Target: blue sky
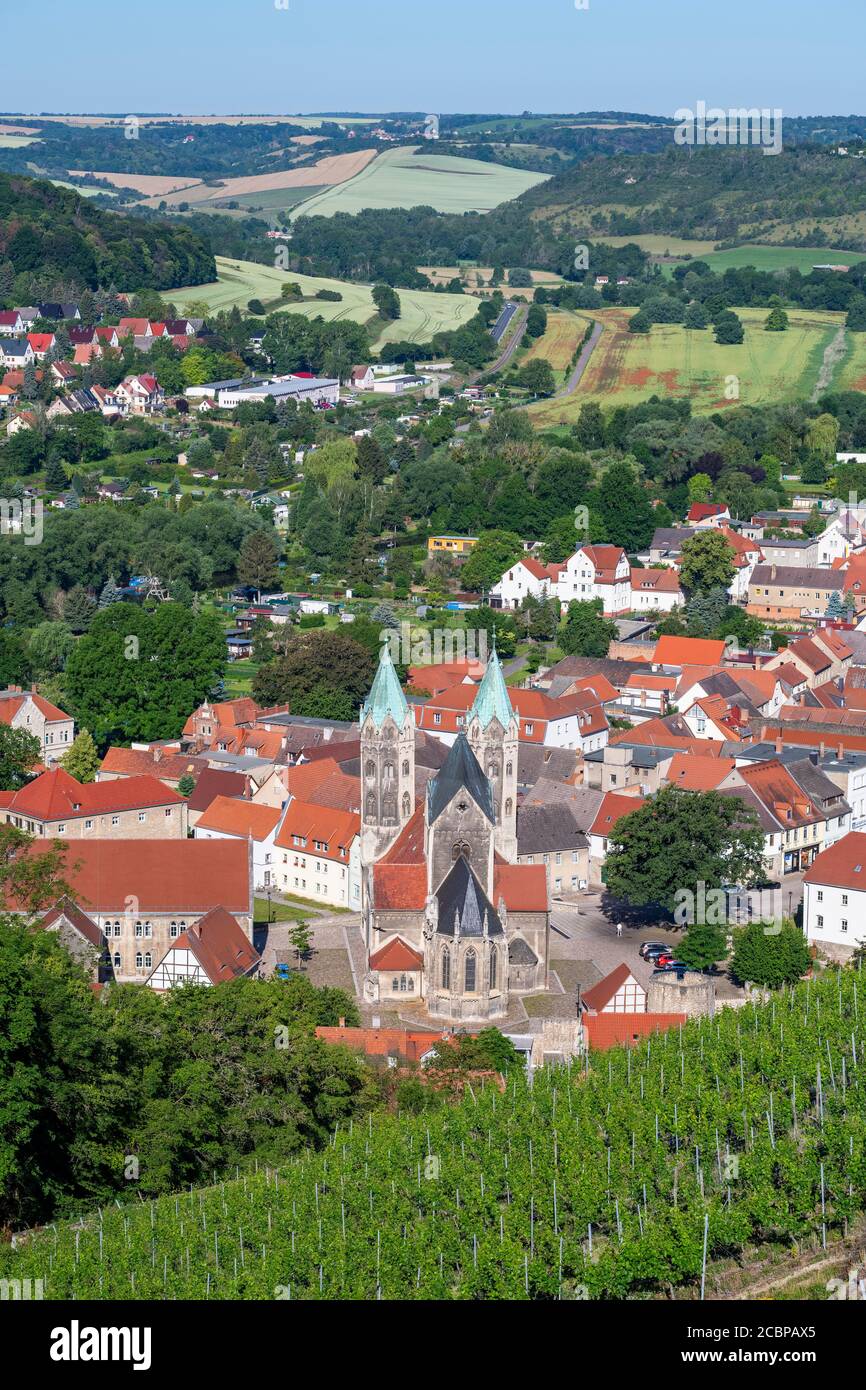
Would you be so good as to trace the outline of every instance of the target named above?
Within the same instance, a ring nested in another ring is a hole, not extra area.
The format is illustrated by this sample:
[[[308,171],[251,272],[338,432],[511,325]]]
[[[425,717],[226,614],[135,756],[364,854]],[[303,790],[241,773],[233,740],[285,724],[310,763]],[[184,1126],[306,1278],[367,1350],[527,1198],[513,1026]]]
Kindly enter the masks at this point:
[[[590,0],[587,9],[576,9],[575,0],[262,0],[147,0],[139,6],[116,0],[41,0],[37,6],[4,4],[2,47],[6,57],[1,105],[7,111],[85,111],[206,113],[405,110],[484,112],[626,110],[668,115],[703,98],[709,105],[779,107],[788,114],[852,114],[866,109],[861,73],[866,37],[866,6],[862,0]]]

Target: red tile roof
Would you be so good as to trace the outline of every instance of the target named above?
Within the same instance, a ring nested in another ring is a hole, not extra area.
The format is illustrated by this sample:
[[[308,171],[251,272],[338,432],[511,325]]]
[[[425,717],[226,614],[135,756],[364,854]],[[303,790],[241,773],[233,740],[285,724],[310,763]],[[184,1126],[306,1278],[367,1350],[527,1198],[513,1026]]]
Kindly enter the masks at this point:
[[[158,774],[159,778],[177,781],[187,774],[195,776],[203,769],[202,759],[163,748],[137,749],[112,746],[107,750],[100,766],[99,772],[125,777]]]
[[[263,841],[270,835],[280,820],[282,810],[240,799],[223,796],[217,796],[198,820],[195,830],[209,830],[222,834]]]
[[[43,821],[57,821],[137,809],[181,805],[184,799],[165,784],[150,776],[132,777],[97,783],[81,784],[61,768],[56,767],[38,777],[17,792],[10,806],[12,813]]]
[[[369,962],[370,970],[383,972],[396,971],[416,971],[423,970],[424,958],[399,937],[395,937],[372,955]]]
[[[671,636],[664,636],[659,639],[653,657],[654,664],[676,667],[688,665],[714,665],[722,661],[725,650],[725,641]]]
[[[720,784],[736,767],[736,760],[714,756],[703,756],[676,753],[673,758],[665,780],[686,790],[702,792],[715,790]]]
[[[594,1051],[603,1051],[620,1044],[631,1045],[647,1037],[687,1023],[687,1015],[678,1013],[649,1013],[637,1014],[601,1013],[596,1015],[586,1015],[582,1020],[589,1048]]]
[[[367,1056],[398,1055],[409,1061],[419,1061],[438,1043],[447,1036],[442,1032],[411,1032],[400,1029],[376,1029],[317,1026],[316,1037],[331,1044],[342,1044],[354,1049],[364,1051]]]
[[[819,854],[804,876],[804,883],[815,884],[866,891],[866,834],[859,832],[850,832],[828,849]]]
[[[633,569],[629,572],[632,591],[650,591],[662,593],[680,593],[681,588],[679,576],[676,571],[665,569]]]
[[[605,837],[609,837],[620,820],[638,810],[643,804],[643,798],[639,796],[631,796],[620,793],[608,792],[599,806],[594,820],[589,829],[589,833]]]
[[[70,722],[72,717],[61,710],[35,691],[0,691],[0,722],[9,723],[27,698],[31,699],[36,708],[48,722]]]
[[[177,938],[167,952],[167,956],[178,950],[189,949],[212,984],[234,979],[249,973],[261,959],[234,916],[221,906],[213,908]]]
[[[719,504],[695,502],[691,506],[687,516],[687,523],[693,523],[708,519],[712,517],[719,516],[728,511],[727,507]]]
[[[627,964],[622,963],[606,976],[589,989],[582,992],[581,1001],[588,1011],[599,1014],[614,997],[619,989],[630,979],[635,978]]]
[[[504,900],[507,912],[547,912],[549,905],[546,868],[542,865],[515,865],[497,861],[494,866],[493,905],[497,907]]]
[[[275,841],[275,845],[283,849],[302,849],[305,853],[321,856],[340,863],[348,863],[350,849],[353,842],[360,832],[360,817],[357,813],[337,810],[293,799],[289,806]],[[304,841],[303,845],[294,844],[294,838]],[[316,848],[316,842],[325,848]]]

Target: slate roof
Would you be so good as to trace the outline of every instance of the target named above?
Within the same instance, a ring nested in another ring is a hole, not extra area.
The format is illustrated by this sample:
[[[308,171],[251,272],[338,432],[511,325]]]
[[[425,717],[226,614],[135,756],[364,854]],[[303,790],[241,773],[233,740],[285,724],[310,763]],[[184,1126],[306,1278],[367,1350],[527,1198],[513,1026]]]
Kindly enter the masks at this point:
[[[516,965],[534,965],[538,963],[538,958],[526,941],[520,937],[514,937],[509,946],[509,963]]]
[[[488,936],[504,935],[502,924],[495,910],[483,890],[467,860],[462,855],[455,863],[436,893],[439,910],[437,934],[452,937],[459,936],[481,938],[484,934],[485,921]]]
[[[568,803],[555,806],[524,804],[518,808],[517,824],[518,853],[520,857],[553,851],[565,851],[588,847],[588,842],[578,825]]]
[[[495,825],[495,817],[490,786],[465,736],[461,733],[452,746],[443,767],[428,786],[428,815],[430,825],[434,823],[462,788],[469,794],[491,823]]]

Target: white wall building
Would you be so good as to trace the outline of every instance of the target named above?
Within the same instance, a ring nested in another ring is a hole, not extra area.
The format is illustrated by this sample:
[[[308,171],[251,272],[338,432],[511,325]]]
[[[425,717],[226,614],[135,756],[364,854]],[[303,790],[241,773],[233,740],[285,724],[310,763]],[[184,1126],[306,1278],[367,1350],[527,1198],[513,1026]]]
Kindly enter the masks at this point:
[[[827,947],[853,949],[866,942],[866,833],[852,832],[818,855],[804,877],[804,929],[810,944]]]

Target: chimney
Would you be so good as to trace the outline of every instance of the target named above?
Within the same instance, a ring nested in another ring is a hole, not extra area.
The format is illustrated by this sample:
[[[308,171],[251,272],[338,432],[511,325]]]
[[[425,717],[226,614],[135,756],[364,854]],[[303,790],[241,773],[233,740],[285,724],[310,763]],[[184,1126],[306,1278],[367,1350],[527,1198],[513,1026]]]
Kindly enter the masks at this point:
[[[775,581],[777,573],[777,568],[775,562],[771,566],[771,570],[770,577],[771,581]]]
[[[844,744],[840,742],[837,749],[837,757],[839,761],[844,761],[845,752],[844,748]]]
[[[820,743],[819,751],[821,759],[823,759],[825,755],[825,744],[822,740]]]
[[[776,754],[781,754],[784,750],[784,745],[780,730],[775,741],[775,750]]]

